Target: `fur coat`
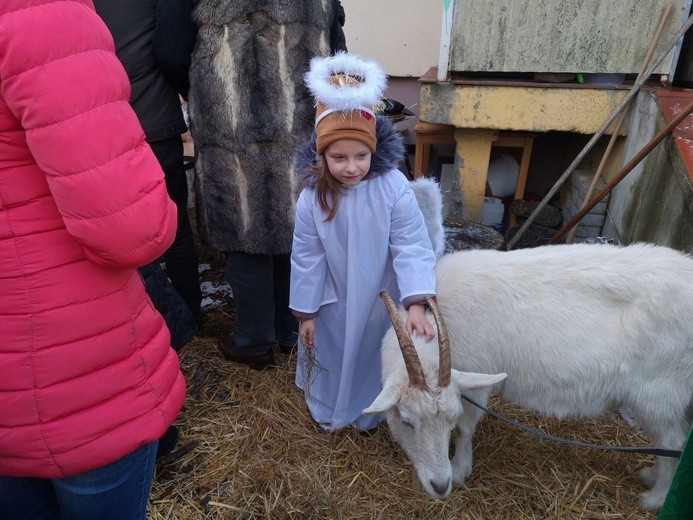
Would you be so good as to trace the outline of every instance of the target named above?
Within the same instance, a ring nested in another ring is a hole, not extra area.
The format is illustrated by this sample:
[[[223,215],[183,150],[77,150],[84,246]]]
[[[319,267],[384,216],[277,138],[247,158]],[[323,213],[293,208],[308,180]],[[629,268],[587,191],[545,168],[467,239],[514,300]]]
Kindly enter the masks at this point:
[[[314,124],[315,105],[303,81],[312,57],[330,54],[330,29],[337,14],[334,3],[320,0],[200,0],[193,15],[200,29],[190,71],[191,87],[189,103],[192,133],[196,144],[196,200],[199,228],[211,246],[220,251],[237,251],[253,254],[288,254],[291,250],[297,183],[292,160],[296,151],[309,136]]]

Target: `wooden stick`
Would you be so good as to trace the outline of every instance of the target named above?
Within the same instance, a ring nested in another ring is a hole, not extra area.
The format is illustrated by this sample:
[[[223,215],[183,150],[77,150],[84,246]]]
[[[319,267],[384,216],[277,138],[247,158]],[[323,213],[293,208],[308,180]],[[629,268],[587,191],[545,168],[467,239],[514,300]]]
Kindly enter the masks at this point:
[[[535,209],[508,243],[507,248],[509,251],[515,245],[536,217],[572,173],[577,166],[584,158],[594,145],[623,109],[638,92],[641,87],[648,79],[690,27],[693,23],[693,15],[691,15],[686,22],[672,39],[667,44],[664,51],[652,62],[640,80],[636,81],[628,93],[621,102],[588,142],[582,150],[552,187]]]
[[[648,154],[679,124],[693,111],[693,102],[691,102],[682,112],[646,144],[627,164],[595,197],[548,240],[548,244],[553,244],[559,239],[578,222],[600,201]]]
[[[628,103],[624,108],[619,117],[615,125],[608,144],[579,209],[583,209],[589,201],[596,186],[602,174],[617,138],[620,130],[628,114],[631,103]],[[658,27],[649,48],[637,77],[636,81],[640,79],[644,73],[650,61],[658,43],[669,16],[673,8],[672,4],[667,4],[662,13]],[[578,226],[574,226],[569,232],[566,237],[566,243],[571,243]]]

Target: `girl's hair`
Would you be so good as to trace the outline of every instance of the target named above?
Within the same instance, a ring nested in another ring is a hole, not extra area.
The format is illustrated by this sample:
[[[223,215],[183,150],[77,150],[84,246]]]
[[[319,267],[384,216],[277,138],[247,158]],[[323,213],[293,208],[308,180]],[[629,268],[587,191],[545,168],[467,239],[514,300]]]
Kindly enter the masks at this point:
[[[340,183],[334,178],[330,172],[326,161],[323,155],[316,155],[317,159],[316,163],[312,167],[312,172],[316,177],[316,182],[315,187],[318,201],[321,209],[327,213],[327,216],[324,222],[328,222],[334,218],[338,207],[339,197],[343,189]]]

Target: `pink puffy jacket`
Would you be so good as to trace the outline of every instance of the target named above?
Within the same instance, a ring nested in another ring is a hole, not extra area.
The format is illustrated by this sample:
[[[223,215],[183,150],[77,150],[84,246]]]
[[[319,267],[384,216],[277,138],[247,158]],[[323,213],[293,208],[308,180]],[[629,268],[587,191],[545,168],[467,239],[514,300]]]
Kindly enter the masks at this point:
[[[177,211],[167,195],[163,174],[128,103],[130,89],[126,74],[118,61],[111,36],[87,0],[1,0],[0,5],[0,475],[59,478],[104,465],[161,436],[177,415],[184,400],[185,385],[164,321],[154,309],[135,268],[159,257],[173,241]]]

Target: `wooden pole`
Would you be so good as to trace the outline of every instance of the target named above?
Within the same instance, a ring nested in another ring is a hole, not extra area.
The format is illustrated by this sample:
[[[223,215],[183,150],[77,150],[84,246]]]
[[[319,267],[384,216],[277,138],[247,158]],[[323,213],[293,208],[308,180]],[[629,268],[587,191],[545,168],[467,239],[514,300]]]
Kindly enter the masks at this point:
[[[622,126],[630,108],[629,102],[622,111],[615,125],[608,144],[579,209],[583,209],[590,199],[595,188],[602,174]],[[672,4],[668,4],[663,10],[658,27],[653,38],[638,75],[636,81],[640,79],[644,73],[650,61],[658,43],[669,16],[673,8]],[[568,233],[566,239],[566,243],[571,243],[578,226],[574,226]]]
[[[665,127],[648,142],[607,185],[558,231],[548,240],[548,244],[553,244],[558,240],[579,221],[600,201],[648,154],[679,124],[693,111],[693,102],[691,102]]]
[[[582,150],[552,187],[535,209],[508,243],[507,248],[509,251],[515,245],[536,217],[588,153],[618,115],[637,93],[642,86],[673,48],[676,44],[683,36],[693,23],[693,15],[691,15],[686,22],[679,30],[675,36],[669,41],[664,50],[654,61],[648,68],[640,80],[636,81],[626,96],[588,142]]]

